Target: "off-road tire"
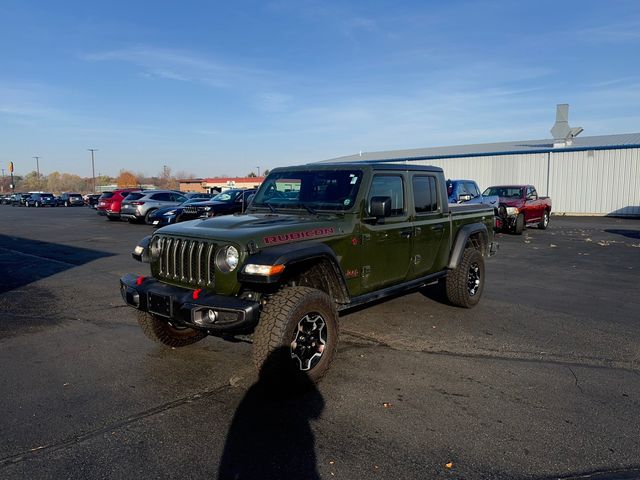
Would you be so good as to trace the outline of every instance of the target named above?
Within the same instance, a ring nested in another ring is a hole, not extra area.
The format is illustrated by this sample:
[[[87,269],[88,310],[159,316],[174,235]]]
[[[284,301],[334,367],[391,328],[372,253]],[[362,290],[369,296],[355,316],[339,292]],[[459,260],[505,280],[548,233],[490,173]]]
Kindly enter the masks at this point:
[[[453,305],[466,308],[472,308],[479,302],[483,292],[485,280],[485,272],[484,259],[480,251],[473,248],[466,248],[464,252],[461,260],[456,269],[451,271],[446,278],[445,285],[446,296],[448,301]],[[470,283],[473,269],[474,275],[479,274],[479,284],[474,293],[471,293]]]
[[[542,230],[546,230],[548,226],[549,222],[549,211],[545,210],[541,219],[538,225],[538,228]]]
[[[152,221],[151,222],[150,215],[152,214],[157,210],[155,209],[150,209],[145,215],[144,219],[144,223],[148,225],[151,225]]]
[[[138,311],[138,322],[144,334],[152,340],[170,347],[184,347],[195,343],[201,340],[207,336],[206,332],[203,332],[189,328],[176,328],[172,326],[164,320],[162,320],[147,312]]]
[[[514,233],[517,235],[521,235],[523,232],[525,228],[525,221],[524,214],[520,213],[517,217],[515,222],[514,229]]]
[[[253,336],[253,364],[260,373],[261,378],[267,381],[279,380],[286,376],[291,383],[304,383],[295,381],[301,378],[316,383],[326,374],[334,357],[339,336],[338,315],[335,305],[327,294],[314,288],[297,286],[286,287],[269,297],[260,315],[260,321]],[[324,321],[326,332],[326,342],[319,361],[308,370],[302,370],[301,363],[292,357],[292,344],[298,330],[298,325],[308,314],[319,314]]]

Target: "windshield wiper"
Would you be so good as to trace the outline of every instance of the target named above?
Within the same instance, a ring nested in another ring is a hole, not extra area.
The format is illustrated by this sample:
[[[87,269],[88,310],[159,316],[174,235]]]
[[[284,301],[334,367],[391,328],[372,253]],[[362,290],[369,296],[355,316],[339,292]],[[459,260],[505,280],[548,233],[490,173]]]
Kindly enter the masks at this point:
[[[317,215],[317,212],[313,208],[306,204],[301,202],[298,205],[304,208],[310,213],[313,215]]]
[[[274,207],[273,207],[269,201],[264,201],[262,205],[266,205],[270,210],[272,214],[273,212],[275,215],[276,211]]]

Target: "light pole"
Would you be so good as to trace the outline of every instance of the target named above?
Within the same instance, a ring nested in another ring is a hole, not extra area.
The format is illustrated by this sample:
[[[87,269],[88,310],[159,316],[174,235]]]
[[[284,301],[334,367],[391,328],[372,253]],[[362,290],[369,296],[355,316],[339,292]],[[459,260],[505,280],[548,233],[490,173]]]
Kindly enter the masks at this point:
[[[257,168],[257,177],[260,177],[260,166],[255,167]]]
[[[37,173],[37,180],[38,188],[42,187],[41,186],[40,182],[39,163],[39,158],[42,158],[38,156],[31,157],[35,159],[36,159]]]
[[[3,167],[2,172],[2,193],[4,193],[5,177],[5,170]]]
[[[86,149],[91,152],[92,169],[93,189],[93,193],[97,192],[96,191],[95,171],[94,152],[98,150],[97,149],[89,148],[90,149]]]

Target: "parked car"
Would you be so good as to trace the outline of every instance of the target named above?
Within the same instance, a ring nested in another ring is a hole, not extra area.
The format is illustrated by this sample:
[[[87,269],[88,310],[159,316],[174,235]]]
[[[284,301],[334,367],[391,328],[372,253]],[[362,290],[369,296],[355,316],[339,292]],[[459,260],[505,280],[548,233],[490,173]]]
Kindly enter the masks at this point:
[[[482,194],[476,182],[472,180],[446,180],[448,199],[449,203],[489,204],[497,208],[499,204],[499,197],[496,195],[488,196]]]
[[[239,189],[232,189],[219,194],[210,200],[195,199],[191,199],[184,203],[174,207],[167,207],[157,210],[151,214],[149,219],[151,224],[158,227],[204,217],[209,217],[243,212],[250,200],[250,197],[257,191],[254,189],[245,190]]]
[[[92,208],[96,209],[97,207],[98,201],[101,195],[102,194],[89,194],[84,197],[84,204]]]
[[[134,249],[133,258],[150,263],[150,271],[141,276],[140,268],[122,277],[118,286],[125,302],[137,310],[138,323],[147,337],[172,348],[188,346],[210,335],[225,337],[253,333],[253,365],[283,387],[295,386],[296,377],[303,374],[305,381],[319,381],[330,366],[338,342],[339,312],[393,295],[412,292],[427,284],[441,281],[449,303],[469,309],[480,302],[486,281],[484,259],[497,251],[493,234],[492,208],[485,205],[449,205],[445,195],[445,180],[442,170],[436,167],[358,162],[351,164],[316,164],[272,170],[260,187],[248,209],[251,214],[233,215],[168,226],[143,239]],[[284,191],[295,182],[297,188]]]
[[[141,191],[136,188],[126,188],[124,189],[118,189],[111,192],[104,192],[100,197],[98,202],[97,211],[99,215],[107,216],[110,221],[120,220],[120,211],[122,202],[127,195],[132,192]]]
[[[150,190],[130,193],[121,204],[120,217],[126,219],[131,223],[137,223],[144,222],[150,224],[150,215],[159,208],[170,206],[176,206],[188,200],[182,193],[170,190]]]
[[[217,193],[212,193],[192,192],[188,192],[186,193],[182,193],[189,199],[197,198],[204,199],[210,199],[216,196],[219,192]]]
[[[41,207],[45,206],[56,207],[56,199],[52,193],[32,193],[25,201],[26,207]]]
[[[503,230],[512,231],[517,234],[522,234],[526,225],[536,225],[543,230],[548,227],[552,204],[550,197],[539,197],[534,185],[507,185],[505,186],[493,186],[486,189],[482,195],[497,195],[500,199],[498,210],[498,216],[501,224],[496,226]]]
[[[11,195],[10,202],[11,206],[25,206],[26,204],[26,200],[32,195],[28,193],[16,193]]]
[[[57,200],[58,204],[65,207],[76,206],[84,206],[84,201],[81,194],[77,193],[71,193],[65,192],[60,195]]]
[[[2,194],[4,195],[0,195],[0,204],[5,205],[10,204],[11,194]]]

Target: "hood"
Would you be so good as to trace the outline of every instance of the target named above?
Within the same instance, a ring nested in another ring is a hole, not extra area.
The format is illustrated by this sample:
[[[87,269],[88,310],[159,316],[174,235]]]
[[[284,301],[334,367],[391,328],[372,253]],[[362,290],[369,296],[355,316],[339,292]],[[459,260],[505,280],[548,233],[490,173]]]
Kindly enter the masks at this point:
[[[163,207],[159,208],[154,211],[153,210],[152,216],[155,215],[163,215],[163,214],[172,210],[177,210],[182,208],[184,207],[178,206],[170,206],[166,207]]]
[[[237,214],[189,221],[160,228],[156,233],[197,238],[204,238],[217,241],[226,241],[240,243],[254,242],[258,246],[268,246],[327,237],[343,233],[341,218],[337,215],[325,216],[318,216],[287,214],[263,214]]]

